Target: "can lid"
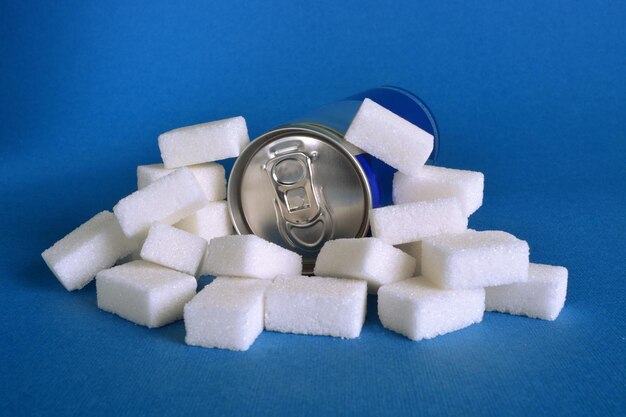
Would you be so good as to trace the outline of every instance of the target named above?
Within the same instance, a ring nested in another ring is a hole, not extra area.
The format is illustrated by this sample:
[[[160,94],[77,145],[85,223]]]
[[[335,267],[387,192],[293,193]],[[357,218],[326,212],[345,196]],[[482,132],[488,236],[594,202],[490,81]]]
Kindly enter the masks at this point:
[[[228,202],[234,227],[239,234],[254,234],[288,249],[296,251],[303,256],[305,273],[312,273],[316,256],[325,242],[330,239],[364,237],[367,232],[369,210],[372,206],[371,191],[365,174],[358,161],[339,141],[340,137],[334,132],[320,126],[301,124],[294,124],[272,130],[252,141],[244,150],[236,161],[230,174],[228,192]]]

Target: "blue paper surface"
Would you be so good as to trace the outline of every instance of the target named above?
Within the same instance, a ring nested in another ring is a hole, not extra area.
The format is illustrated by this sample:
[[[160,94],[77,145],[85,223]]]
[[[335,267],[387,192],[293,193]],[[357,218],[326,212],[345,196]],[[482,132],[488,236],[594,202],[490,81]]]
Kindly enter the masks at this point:
[[[179,2],[114,0],[103,2],[28,1],[0,3],[0,227],[0,414],[5,415],[105,415],[128,416],[183,415],[491,415],[624,415],[626,404],[626,317],[624,313],[626,240],[626,7],[623,2],[534,1],[522,2],[300,2]],[[438,164],[485,172],[485,205],[469,219],[471,228],[506,230],[530,242],[532,261],[566,266],[570,272],[567,305],[555,323],[489,312],[481,324],[418,344],[380,327],[372,297],[362,335],[354,341],[264,332],[246,354],[185,346],[183,322],[152,331],[96,309],[95,285],[68,294],[44,265],[40,253],[81,223],[135,190],[135,165],[158,162],[157,134],[176,127],[244,114],[253,137],[275,125],[337,99],[383,84],[398,85],[416,93],[434,112],[442,136]]]

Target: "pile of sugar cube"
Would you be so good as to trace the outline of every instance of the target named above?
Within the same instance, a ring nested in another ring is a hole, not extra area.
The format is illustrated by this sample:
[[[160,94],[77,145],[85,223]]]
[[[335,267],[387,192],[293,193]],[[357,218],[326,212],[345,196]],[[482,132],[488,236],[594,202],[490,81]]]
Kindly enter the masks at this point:
[[[157,138],[163,163],[137,167],[138,190],[118,202],[112,210],[99,213],[41,254],[50,269],[68,291],[81,289],[95,278],[98,308],[152,329],[184,318],[188,345],[246,351],[263,330],[351,338],[359,338],[366,314],[367,293],[377,294],[378,313],[382,326],[417,341],[455,331],[481,321],[486,310],[550,320],[557,318],[565,302],[568,273],[563,267],[529,263],[529,244],[504,231],[477,231],[468,229],[468,217],[482,205],[484,182],[483,173],[424,165],[433,148],[433,136],[367,98],[362,104],[344,137],[349,143],[397,169],[393,182],[393,205],[370,210],[371,237],[330,240],[321,248],[312,276],[302,276],[302,256],[254,235],[234,235],[226,200],[225,168],[215,161],[237,157],[250,140],[243,116],[168,131]],[[197,294],[197,277],[210,274],[215,278]]]

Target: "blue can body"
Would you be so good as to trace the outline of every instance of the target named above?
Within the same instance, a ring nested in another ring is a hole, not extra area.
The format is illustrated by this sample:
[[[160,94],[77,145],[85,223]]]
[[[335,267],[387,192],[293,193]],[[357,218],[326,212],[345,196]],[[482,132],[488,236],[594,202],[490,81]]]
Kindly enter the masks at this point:
[[[430,163],[436,160],[439,149],[439,131],[434,117],[425,103],[412,93],[399,87],[389,86],[384,86],[367,90],[349,97],[343,100],[324,106],[310,113],[298,118],[297,122],[310,123],[330,128],[342,135],[345,133],[364,99],[368,98],[433,135],[434,139],[434,147],[429,159]],[[372,194],[372,203],[374,208],[392,204],[392,182],[395,169],[369,154],[360,154],[356,156],[368,178]]]

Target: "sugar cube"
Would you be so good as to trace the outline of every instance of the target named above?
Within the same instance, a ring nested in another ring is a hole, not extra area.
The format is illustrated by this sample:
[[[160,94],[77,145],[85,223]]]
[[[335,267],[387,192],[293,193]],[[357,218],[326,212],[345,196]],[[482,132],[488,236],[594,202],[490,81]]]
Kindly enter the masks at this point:
[[[345,134],[345,139],[356,146],[395,168],[410,175],[417,173],[429,157],[433,149],[434,140],[432,135],[371,100],[366,98],[363,102]]]
[[[182,318],[184,305],[195,296],[197,282],[195,277],[144,261],[140,260],[121,265],[99,272],[96,277],[97,301],[98,307],[105,311],[113,313],[132,322],[152,328],[165,325]]]
[[[161,162],[160,164],[155,164],[141,165],[137,166],[136,172],[137,176],[137,190],[141,189],[161,178],[166,176],[176,171],[177,168],[166,169]]]
[[[466,230],[468,222],[467,216],[464,216],[456,198],[448,198],[429,201],[422,201],[383,207],[370,210],[370,219],[372,235],[392,245],[407,243],[420,240],[426,237],[447,233],[458,233]]]
[[[139,243],[131,240],[125,236],[115,216],[110,211],[104,211],[96,215],[60,240],[41,254],[43,258],[49,268],[65,288],[69,291],[80,289],[90,282],[99,271],[111,267],[119,259],[131,253]]]
[[[288,250],[254,235],[235,235],[215,238],[211,240],[205,257],[201,275],[227,276],[266,279],[272,279],[279,275],[298,275],[302,273],[302,257],[294,252]]]
[[[378,312],[382,325],[386,328],[404,335],[410,339],[417,341],[424,339],[428,339],[467,327],[482,320],[485,304],[485,292],[483,288],[471,289],[444,289],[438,288],[422,276],[382,286],[378,292]]]
[[[381,285],[412,277],[415,270],[415,259],[398,249],[376,238],[361,238],[359,239],[340,239],[327,241],[322,248],[317,257],[314,271],[315,275],[342,278],[364,279],[368,284],[368,291],[375,294]]]
[[[417,201],[432,200],[443,198],[456,197],[459,201],[463,215],[468,216],[475,212],[483,203],[484,174],[478,172],[431,166],[426,166],[410,176],[398,171],[394,176],[393,181],[393,204],[399,204]]]
[[[421,241],[412,242],[396,245],[394,246],[416,259],[416,263],[415,270],[412,276],[417,276],[421,275],[421,251],[422,245]]]
[[[171,174],[159,179],[142,189],[135,192],[119,201],[113,209],[122,229],[127,237],[134,238],[145,237],[151,224],[155,221],[171,225],[179,221],[205,206],[208,202],[197,180],[188,168],[182,168]]]
[[[141,258],[145,260],[191,275],[196,275],[207,248],[207,240],[187,232],[165,224],[155,222],[152,225],[140,253]]]
[[[265,321],[265,329],[273,331],[313,335],[324,335],[345,338],[355,338],[359,336],[365,319],[367,296],[367,285],[365,281],[346,279],[318,277],[289,277],[283,276],[275,279],[266,292]]]
[[[463,233],[437,236],[422,239],[422,274],[436,284],[444,288],[473,288],[507,284],[515,282],[526,281],[528,277],[529,259],[529,247],[527,243],[506,232],[498,231],[480,231],[469,230]]]
[[[195,296],[184,308],[184,318],[186,333],[185,341],[188,345],[244,351],[250,347],[264,328],[264,293],[271,281],[254,279],[218,277]]]
[[[202,164],[194,165],[188,167],[196,178],[208,201],[216,201],[226,199],[226,187],[225,170],[223,166],[217,163],[210,162]],[[174,172],[177,169],[168,169],[164,168],[163,164],[153,164],[149,165],[141,165],[137,167],[137,184],[139,190],[161,178]]]
[[[162,134],[158,137],[158,143],[165,168],[173,168],[215,161],[238,156],[243,149],[249,142],[248,132],[245,120],[242,116],[175,129]]]
[[[173,225],[177,228],[188,232],[198,236],[209,242],[212,238],[230,235],[233,233],[233,229],[230,217],[228,206],[226,201],[218,201],[214,202],[209,202],[206,207],[201,209]]]
[[[547,320],[555,320],[558,316],[564,305],[566,297],[568,277],[568,270],[563,267],[530,263],[529,274],[527,282],[522,282],[486,288],[486,310],[520,315]]]

